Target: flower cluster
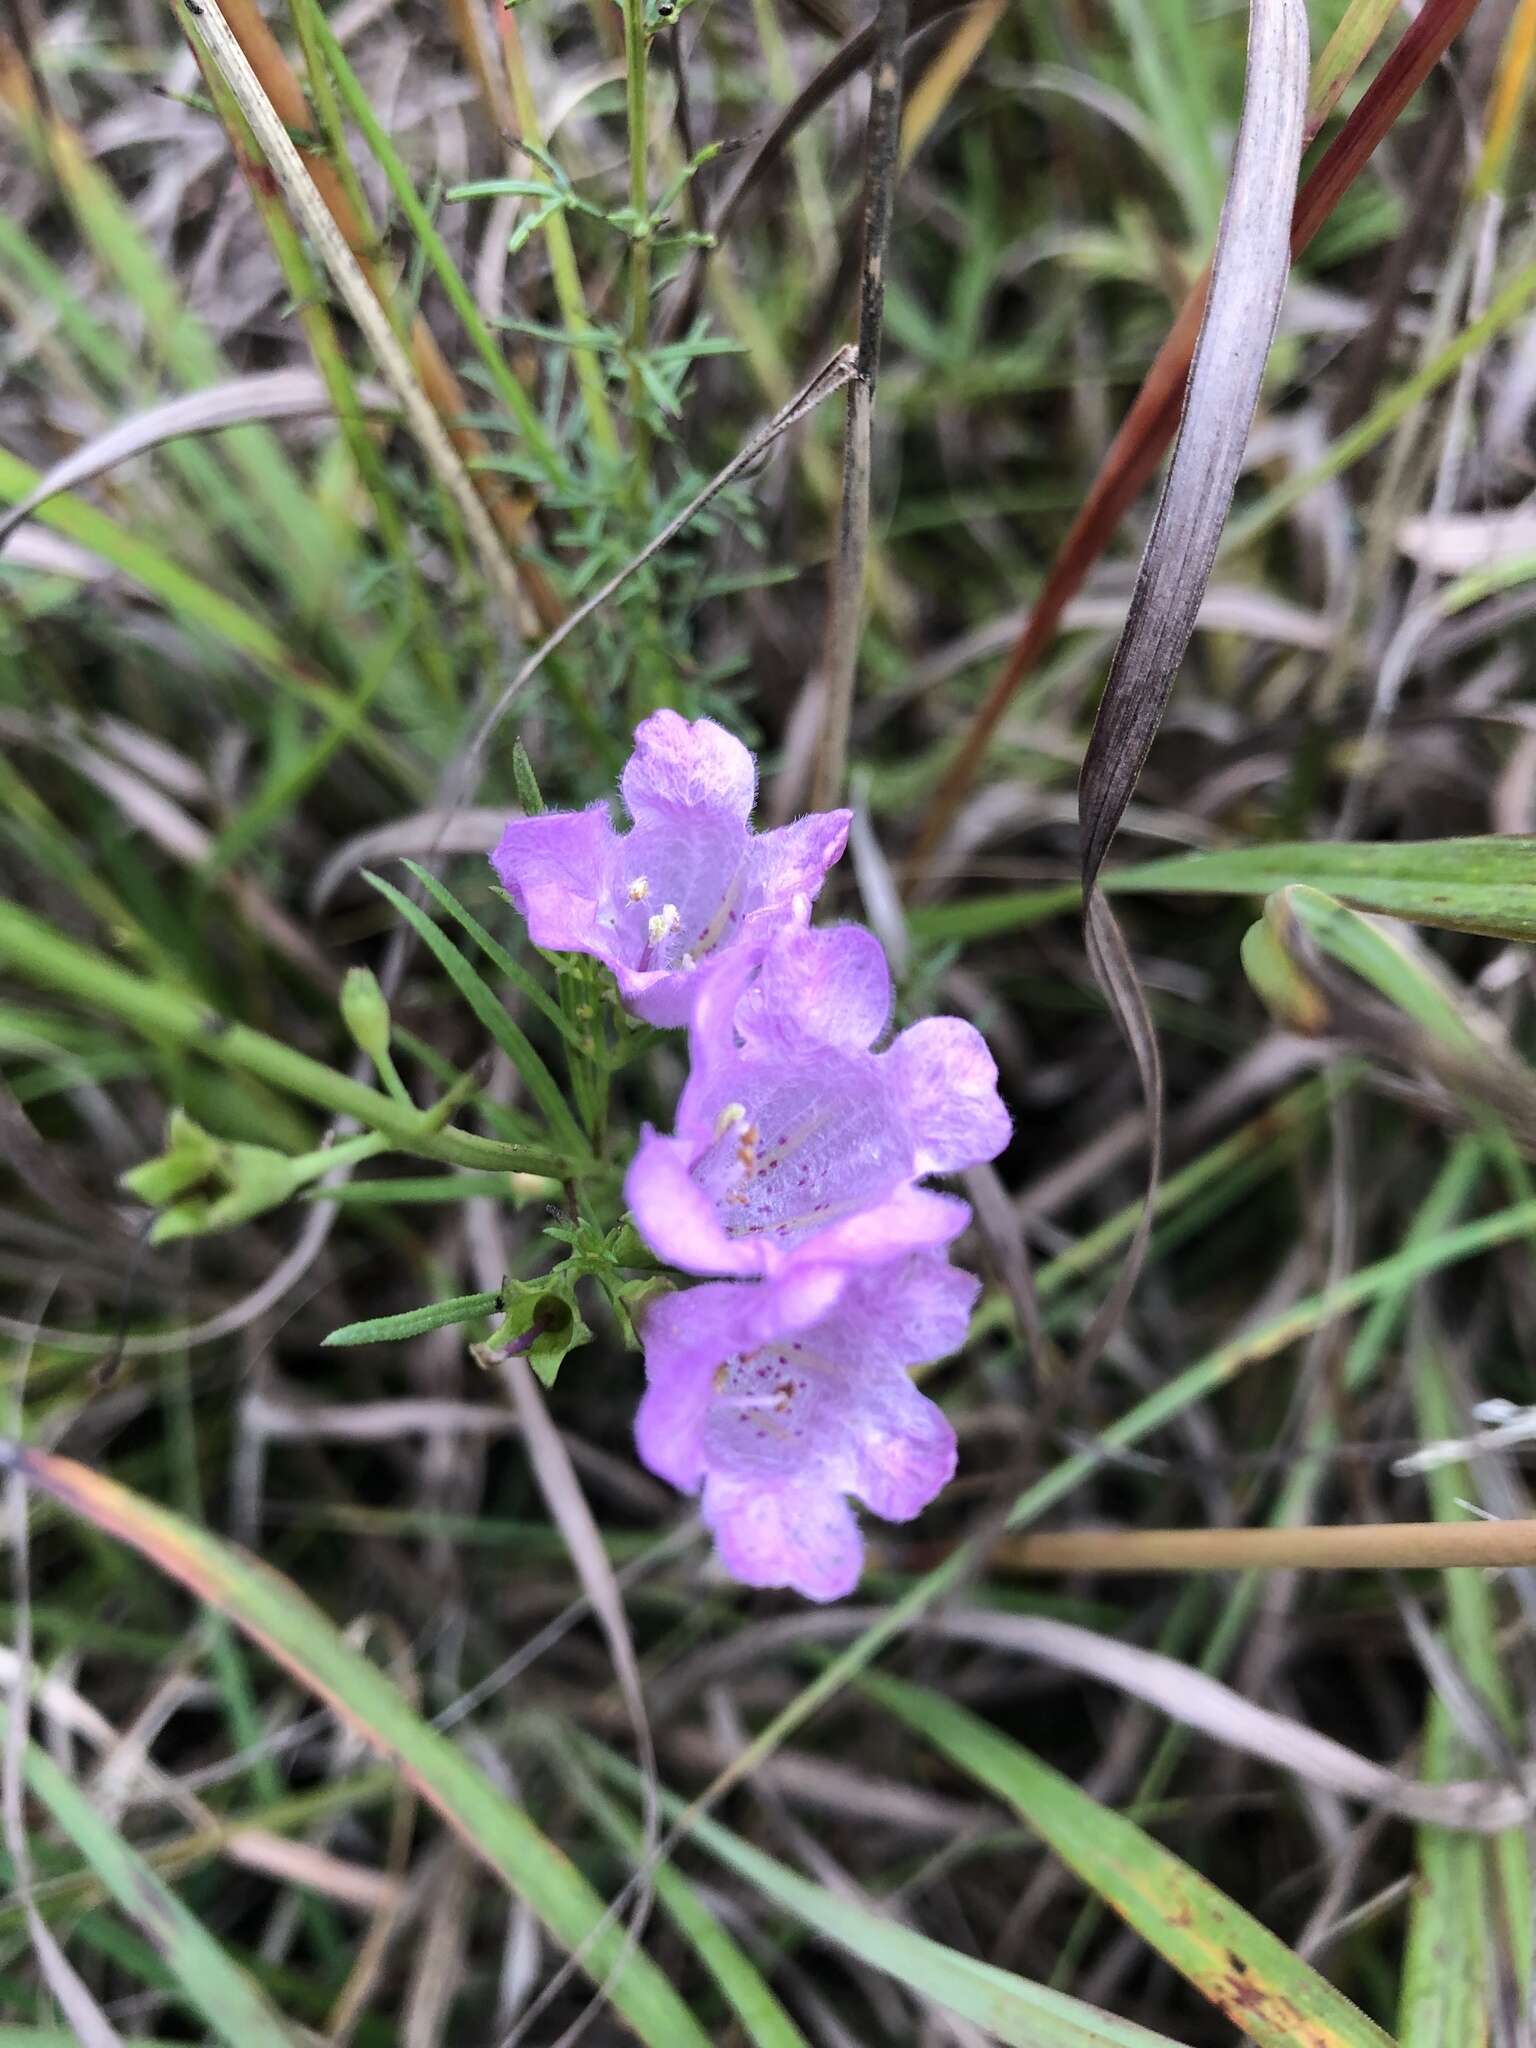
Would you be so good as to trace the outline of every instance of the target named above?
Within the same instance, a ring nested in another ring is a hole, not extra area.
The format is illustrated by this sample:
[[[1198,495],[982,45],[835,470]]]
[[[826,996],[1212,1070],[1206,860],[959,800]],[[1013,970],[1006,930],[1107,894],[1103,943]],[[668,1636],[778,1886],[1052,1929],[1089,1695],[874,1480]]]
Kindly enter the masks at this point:
[[[968,1205],[921,1182],[995,1157],[1010,1135],[993,1061],[976,1029],[956,1017],[921,1021],[878,1050],[893,1008],[890,974],[879,942],[861,927],[810,928],[810,904],[847,840],[849,812],[823,813],[757,836],[750,829],[756,774],[748,749],[715,723],[660,711],[641,724],[620,786],[633,828],[616,833],[606,805],[510,822],[492,862],[539,945],[588,953],[610,965],[627,1006],[653,1023],[687,1026],[690,1069],[670,1136],[645,1128],[625,1185],[634,1225],[660,1258],[707,1283],[660,1299],[644,1321],[647,1386],[636,1423],[639,1454],[653,1472],[700,1498],[722,1562],[741,1581],[834,1600],[858,1584],[863,1544],[849,1496],[890,1521],[913,1518],[953,1475],[955,1436],[940,1410],[915,1388],[908,1370],[959,1348],[978,1286],[945,1253],[969,1219]]]

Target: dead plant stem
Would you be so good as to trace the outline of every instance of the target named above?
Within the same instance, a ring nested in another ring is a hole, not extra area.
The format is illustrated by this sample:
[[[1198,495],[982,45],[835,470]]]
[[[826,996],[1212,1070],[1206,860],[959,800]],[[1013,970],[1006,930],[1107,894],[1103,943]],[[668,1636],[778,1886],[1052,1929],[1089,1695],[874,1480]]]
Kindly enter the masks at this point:
[[[1503,1567],[1536,1565],[1536,1520],[1466,1521],[1236,1529],[1082,1530],[1004,1539],[993,1552],[994,1562],[1020,1571],[1105,1572],[1241,1571],[1255,1568],[1331,1570],[1432,1569],[1461,1566]]]
[[[825,810],[838,804],[844,787],[857,668],[870,523],[873,412],[883,318],[885,261],[898,168],[903,53],[909,0],[878,0],[867,146],[860,309],[855,373],[849,387],[838,532],[831,579],[824,659],[824,709],[813,794],[814,807]]]

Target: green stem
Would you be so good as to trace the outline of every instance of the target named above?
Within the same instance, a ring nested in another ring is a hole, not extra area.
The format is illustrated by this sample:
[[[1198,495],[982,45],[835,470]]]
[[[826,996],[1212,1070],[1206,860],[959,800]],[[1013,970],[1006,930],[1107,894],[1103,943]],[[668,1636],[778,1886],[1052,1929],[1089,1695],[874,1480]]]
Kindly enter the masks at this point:
[[[295,22],[305,24],[328,65],[348,110],[385,174],[418,248],[430,262],[507,409],[549,482],[560,488],[570,483],[567,466],[526,391],[505,357],[419,195],[407,169],[316,0],[295,0],[293,10]]]
[[[570,1163],[538,1148],[509,1145],[455,1129],[433,1130],[430,1114],[406,1108],[379,1092],[253,1029],[222,1018],[194,996],[124,970],[91,949],[61,935],[42,920],[12,904],[0,903],[0,962],[26,980],[111,1012],[151,1041],[170,1042],[220,1064],[244,1071],[341,1116],[349,1116],[392,1139],[397,1150],[458,1165],[565,1174]]]
[[[563,324],[575,336],[593,332],[565,213],[556,210],[543,224],[542,230],[549,256],[551,280]],[[602,455],[617,459],[622,451],[604,386],[604,369],[600,349],[574,341],[571,350],[572,364],[586,410],[594,444]],[[544,138],[526,66],[518,20],[512,8],[498,8],[497,17],[509,87],[520,134],[537,148],[544,149]]]
[[[317,1180],[338,1167],[362,1163],[392,1148],[392,1142],[386,1134],[370,1131],[333,1145],[316,1148],[313,1152],[290,1161],[290,1167],[295,1171],[302,1167],[305,1181]]]
[[[633,426],[634,496],[637,506],[644,506],[649,464],[649,431],[646,421],[647,393],[638,363],[648,344],[651,277],[651,231],[647,179],[648,135],[647,83],[648,39],[643,17],[643,0],[623,0],[629,164],[629,202],[634,221],[629,270],[629,384]]]

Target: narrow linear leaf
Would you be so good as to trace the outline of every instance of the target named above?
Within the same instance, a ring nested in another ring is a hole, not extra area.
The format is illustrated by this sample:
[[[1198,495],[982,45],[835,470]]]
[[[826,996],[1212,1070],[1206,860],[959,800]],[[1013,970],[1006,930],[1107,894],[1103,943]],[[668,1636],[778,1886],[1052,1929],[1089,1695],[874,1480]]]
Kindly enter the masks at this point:
[[[78,2040],[72,2035],[55,2029],[0,2023],[0,2048],[79,2048]],[[125,2048],[181,2048],[181,2044],[151,2040],[147,2037],[133,2036]]]
[[[1092,1798],[1021,1745],[929,1690],[871,1673],[862,1683],[898,1719],[1013,1808],[1102,1899],[1261,2048],[1391,2048],[1390,2037],[1256,1919],[1132,1822]]]
[[[1427,1826],[1418,1832],[1418,1873],[1409,1910],[1398,2019],[1402,2048],[1487,2048],[1489,2011],[1485,1995],[1489,1904],[1485,1894],[1483,1845],[1475,1839]],[[1438,1700],[1430,1703],[1422,1760],[1426,1779],[1437,1784],[1455,1774],[1458,1747],[1448,1713]]]
[[[1536,838],[1487,836],[1398,843],[1285,842],[1169,857],[1102,872],[1099,885],[1109,894],[1267,895],[1301,881],[1327,890],[1355,908],[1427,925],[1509,940],[1536,942]],[[914,907],[908,915],[914,932],[933,940],[974,940],[1025,927],[1074,907],[1081,900],[1077,885],[1064,886]]]
[[[455,1203],[477,1197],[506,1201],[520,1207],[532,1200],[551,1200],[559,1197],[560,1183],[545,1177],[514,1177],[503,1174],[448,1174],[433,1176],[402,1176],[384,1179],[355,1179],[333,1186],[323,1186],[306,1191],[306,1199],[352,1206]]]
[[[117,1017],[151,1041],[175,1044],[385,1133],[404,1150],[466,1166],[533,1171],[566,1170],[570,1163],[535,1148],[512,1147],[455,1129],[428,1129],[429,1118],[272,1037],[217,1015],[190,993],[127,971],[97,950],[78,944],[18,905],[0,899],[0,961],[31,985],[52,989]]]
[[[0,547],[47,499],[100,476],[125,461],[182,436],[204,434],[260,420],[278,420],[331,411],[331,399],[321,378],[309,368],[289,368],[237,377],[167,401],[133,415],[79,445],[46,472],[32,490],[0,518]],[[376,383],[359,388],[371,408],[393,410],[391,395]]]
[[[364,876],[408,922],[449,975],[482,1024],[515,1067],[544,1116],[552,1136],[576,1160],[587,1157],[588,1145],[555,1079],[542,1058],[459,947],[441,930],[427,913],[383,878],[365,869]]]
[[[402,863],[442,908],[475,943],[498,972],[538,1007],[552,1026],[571,1042],[578,1043],[578,1035],[555,1002],[533,976],[512,957],[438,878],[416,861],[403,858]]]
[[[165,606],[169,614],[184,626],[197,629],[260,667],[279,687],[338,727],[403,790],[415,796],[420,788],[420,771],[396,742],[378,731],[358,708],[292,652],[265,619],[192,575],[141,533],[119,524],[89,504],[67,493],[49,497],[35,515],[45,524],[107,561]],[[0,448],[0,499],[23,500],[38,488],[41,473]]]
[[[564,1853],[448,1739],[422,1721],[386,1676],[283,1576],[236,1547],[73,1461],[29,1448],[11,1449],[24,1478],[83,1520],[116,1538],[233,1622],[375,1749],[393,1758],[414,1788],[460,1836],[468,1848],[532,1908],[557,1942],[581,1953],[584,1968],[648,2048],[711,2048],[706,2037],[662,1972],[643,1952],[627,1950],[623,1930],[605,1918],[602,1901]]]
[[[1143,863],[1105,880],[1115,890],[1266,894],[1300,881],[1324,888],[1358,909],[1398,916],[1418,923],[1508,939],[1536,940],[1536,838],[1489,836],[1396,844],[1325,844],[1285,843]]]
[[[496,343],[473,295],[437,229],[368,94],[353,71],[341,43],[322,9],[311,1],[307,14],[344,102],[382,168],[411,231],[415,245],[435,271],[525,445],[538,462],[547,480],[557,487],[567,482],[567,468],[541,417]]]
[[[1418,1879],[1409,1912],[1397,2019],[1404,2048],[1484,2048],[1493,2028],[1489,1987],[1502,1960],[1496,1949],[1507,1944],[1508,1962],[1525,2001],[1530,1988],[1532,1867],[1526,1827],[1517,1824],[1488,1844],[1426,1824],[1417,1834]],[[1512,1754],[1521,1744],[1521,1712],[1503,1646],[1494,1585],[1479,1572],[1444,1573],[1445,1650]],[[1463,1423],[1437,1347],[1426,1333],[1414,1347],[1412,1379],[1417,1431],[1426,1442],[1453,1440]],[[1458,1731],[1446,1702],[1436,1696],[1429,1701],[1423,1751],[1423,1774],[1430,1783],[1445,1783],[1466,1766],[1486,1763]],[[1465,1527],[1478,1487],[1468,1463],[1458,1460],[1433,1464],[1424,1477],[1436,1521]]]
[[[357,1321],[338,1328],[322,1340],[325,1346],[357,1345],[406,1340],[446,1326],[468,1322],[494,1312],[500,1306],[500,1295],[494,1292],[481,1292],[429,1304],[391,1316]]]

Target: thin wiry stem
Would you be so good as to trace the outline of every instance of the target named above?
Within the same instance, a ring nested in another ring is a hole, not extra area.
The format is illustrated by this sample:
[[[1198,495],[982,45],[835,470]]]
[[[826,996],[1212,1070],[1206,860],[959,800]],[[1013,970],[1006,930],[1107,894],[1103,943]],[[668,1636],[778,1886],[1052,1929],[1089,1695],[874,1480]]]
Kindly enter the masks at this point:
[[[558,209],[544,221],[542,230],[550,266],[550,277],[562,322],[573,337],[570,358],[584,404],[594,446],[603,457],[618,458],[619,438],[605,390],[601,352],[584,338],[593,332],[567,219]],[[542,150],[545,140],[527,68],[519,25],[514,9],[497,8],[496,20],[520,138]]]
[[[761,428],[752,434],[726,465],[670,521],[563,621],[559,627],[525,660],[485,714],[449,778],[449,792],[443,807],[452,811],[468,798],[475,786],[489,741],[514,699],[550,657],[641,568],[681,532],[715,495],[766,451],[778,437],[811,413],[822,400],[858,374],[851,350],[840,350]]]
[[[631,406],[634,494],[637,504],[643,504],[647,493],[650,436],[647,421],[647,392],[638,360],[648,346],[651,281],[651,245],[647,172],[648,140],[647,77],[648,37],[643,16],[644,0],[623,0],[629,166],[629,206],[634,217],[629,260],[629,385]]]
[[[832,572],[824,660],[824,712],[812,799],[823,810],[837,804],[844,785],[860,635],[869,531],[873,409],[883,320],[884,271],[898,165],[903,45],[907,29],[908,0],[879,0],[866,159],[863,250],[856,369],[849,391],[838,536]]]

